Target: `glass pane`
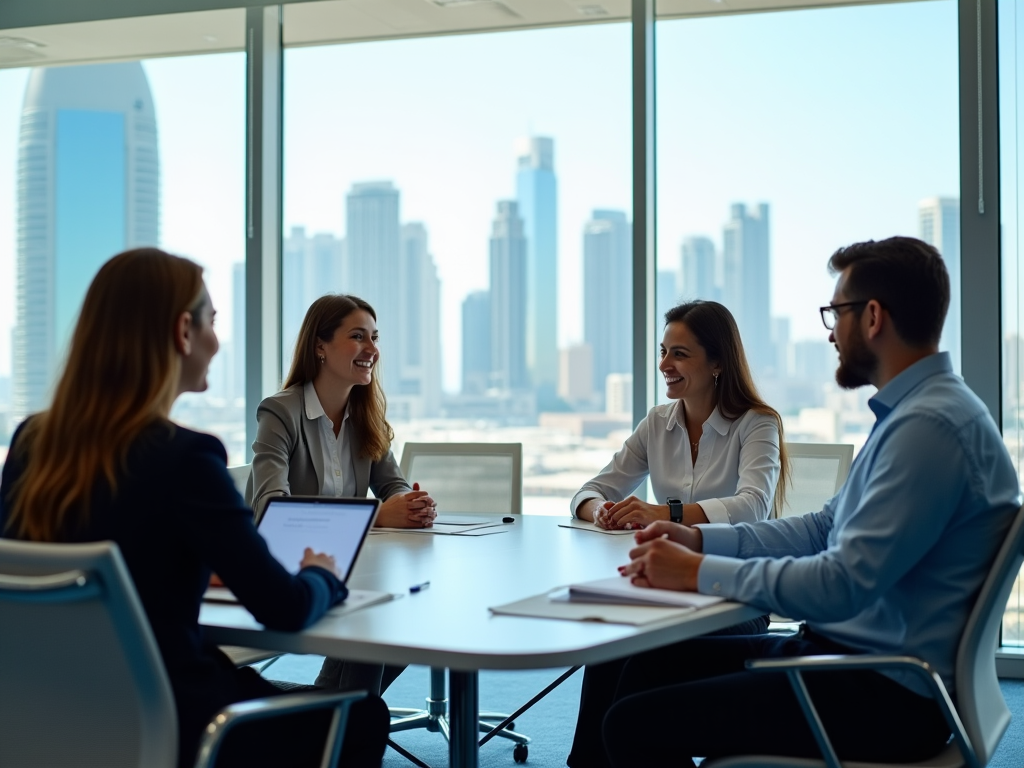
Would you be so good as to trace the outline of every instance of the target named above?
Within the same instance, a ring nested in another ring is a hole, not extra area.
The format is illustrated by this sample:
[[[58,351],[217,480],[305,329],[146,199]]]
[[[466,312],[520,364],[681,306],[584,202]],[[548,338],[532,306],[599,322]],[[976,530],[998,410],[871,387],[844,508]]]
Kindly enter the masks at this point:
[[[574,491],[610,459],[630,427],[630,243],[631,211],[629,26],[600,24],[550,29],[288,49],[285,55],[285,187],[283,291],[283,353],[287,369],[304,311],[317,296],[330,291],[360,294],[375,307],[381,342],[381,372],[399,457],[405,442],[523,442],[525,513],[565,514]]]
[[[1016,2],[1001,0],[998,7],[999,40],[1000,134],[1001,226],[1004,342],[1002,361],[1003,402],[1002,407],[1004,441],[1016,464],[1019,477],[1024,466],[1024,423],[1022,405],[1024,364],[1021,354],[1024,349],[1024,316],[1021,305],[1024,298],[1024,273],[1021,269],[1024,246],[1021,242],[1020,186],[1024,172],[1019,146],[1024,136],[1024,17]],[[1024,646],[1024,626],[1021,621],[1024,604],[1024,584],[1019,576],[1011,591],[1003,623],[1002,641],[1004,645]]]
[[[843,391],[834,383],[836,354],[817,309],[831,300],[834,284],[825,264],[836,247],[899,234],[918,236],[936,245],[947,261],[953,281],[953,300],[943,341],[959,370],[959,154],[957,5],[951,0],[658,21],[658,310],[685,299],[716,299],[735,314],[758,388],[767,401],[782,413],[788,441],[863,444],[875,419],[866,406],[869,390]]]
[[[1,435],[5,446],[15,423],[46,405],[86,288],[99,266],[115,253],[135,246],[156,245],[202,263],[216,308],[230,319],[232,264],[244,260],[243,210],[244,56],[238,53],[168,59],[0,71],[0,170],[0,200],[6,221],[0,221],[0,286],[0,391]],[[208,392],[179,399],[174,416],[183,422],[215,433],[227,442],[233,461],[241,460],[244,405],[233,397],[231,323],[220,323],[223,353],[214,360]]]

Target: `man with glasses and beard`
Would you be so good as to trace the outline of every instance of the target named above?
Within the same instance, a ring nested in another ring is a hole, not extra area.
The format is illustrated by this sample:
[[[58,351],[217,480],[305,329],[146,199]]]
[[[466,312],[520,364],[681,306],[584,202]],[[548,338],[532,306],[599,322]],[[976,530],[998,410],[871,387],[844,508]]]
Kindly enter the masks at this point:
[[[878,390],[868,403],[877,420],[841,491],[819,511],[796,517],[733,525],[682,525],[659,521],[638,532],[630,563],[619,569],[639,585],[701,592],[733,599],[804,621],[797,634],[699,638],[632,658],[622,674],[615,702],[604,721],[604,740],[612,765],[692,765],[690,757],[756,753],[820,758],[820,752],[785,673],[746,671],[746,660],[841,653],[908,654],[925,660],[939,673],[952,696],[956,648],[976,594],[1022,499],[1014,467],[987,408],[953,372],[949,355],[937,349],[949,301],[949,277],[939,252],[934,247],[910,237],[856,243],[833,253],[828,268],[838,277],[832,302],[819,310],[840,358],[835,380],[845,389],[872,385]],[[942,750],[951,732],[922,683],[899,672],[846,671],[805,673],[804,680],[830,739],[841,760],[900,762],[923,761]]]

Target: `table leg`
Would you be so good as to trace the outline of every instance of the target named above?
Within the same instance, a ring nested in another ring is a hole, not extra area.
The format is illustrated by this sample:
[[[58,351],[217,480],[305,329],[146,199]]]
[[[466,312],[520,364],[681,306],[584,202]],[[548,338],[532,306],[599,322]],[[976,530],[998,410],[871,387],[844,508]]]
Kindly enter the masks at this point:
[[[450,735],[449,747],[451,768],[478,768],[478,673],[474,671],[465,671],[449,670],[449,694],[450,706],[449,713]]]

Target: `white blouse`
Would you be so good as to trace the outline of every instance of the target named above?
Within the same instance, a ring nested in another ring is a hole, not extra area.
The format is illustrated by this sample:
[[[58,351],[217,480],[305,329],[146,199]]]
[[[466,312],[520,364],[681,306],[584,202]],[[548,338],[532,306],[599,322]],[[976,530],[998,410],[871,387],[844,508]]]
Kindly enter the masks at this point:
[[[325,412],[319,400],[311,380],[304,385],[305,417],[318,423],[320,431],[322,455],[324,471],[320,495],[337,498],[354,496],[356,483],[354,466],[351,454],[351,443],[349,414],[347,407],[337,436],[335,436],[332,422]]]
[[[683,415],[683,401],[675,401],[652,409],[600,474],[585,484],[570,502],[571,515],[586,499],[595,498],[618,502],[632,495],[649,474],[657,503],[664,504],[667,498],[677,497],[684,503],[699,503],[710,523],[737,523],[763,520],[769,517],[780,470],[779,431],[775,417],[750,410],[734,421],[727,420],[716,408],[704,424],[695,465],[691,459],[691,452]]]

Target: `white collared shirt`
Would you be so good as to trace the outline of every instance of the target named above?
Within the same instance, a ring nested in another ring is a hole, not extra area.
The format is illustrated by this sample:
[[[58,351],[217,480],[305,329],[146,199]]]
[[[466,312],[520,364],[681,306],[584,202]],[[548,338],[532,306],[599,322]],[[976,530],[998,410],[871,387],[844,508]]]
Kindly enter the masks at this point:
[[[305,417],[317,422],[320,430],[322,451],[323,475],[321,495],[333,497],[350,497],[355,495],[355,473],[351,455],[351,440],[347,434],[349,427],[349,412],[346,408],[341,427],[335,436],[332,422],[323,409],[311,380],[304,385]]]
[[[716,408],[704,424],[699,443],[696,464],[692,462],[689,440],[684,421],[682,400],[654,407],[601,473],[583,486],[570,503],[571,515],[585,499],[596,498],[618,502],[632,495],[649,474],[657,504],[665,504],[668,497],[677,497],[684,503],[699,503],[710,522],[732,524],[769,518],[780,468],[778,427],[774,417],[750,410],[735,421],[728,420]]]

